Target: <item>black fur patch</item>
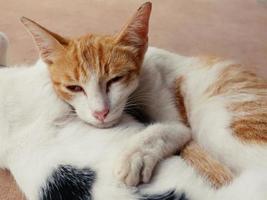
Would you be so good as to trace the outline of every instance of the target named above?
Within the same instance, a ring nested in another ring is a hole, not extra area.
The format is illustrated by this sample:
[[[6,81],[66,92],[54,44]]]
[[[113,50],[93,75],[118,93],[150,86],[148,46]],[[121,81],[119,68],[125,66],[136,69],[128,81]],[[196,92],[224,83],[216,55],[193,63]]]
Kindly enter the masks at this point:
[[[96,176],[95,172],[87,168],[83,169],[79,169],[69,165],[61,165],[58,169],[54,171],[51,177],[49,177],[46,186],[42,188],[41,193],[40,200],[92,200],[91,192],[90,192]]]
[[[185,193],[179,194],[178,194],[173,190],[174,191],[169,191],[165,193],[156,195],[141,195],[143,196],[139,199],[142,200],[190,200],[186,197]]]

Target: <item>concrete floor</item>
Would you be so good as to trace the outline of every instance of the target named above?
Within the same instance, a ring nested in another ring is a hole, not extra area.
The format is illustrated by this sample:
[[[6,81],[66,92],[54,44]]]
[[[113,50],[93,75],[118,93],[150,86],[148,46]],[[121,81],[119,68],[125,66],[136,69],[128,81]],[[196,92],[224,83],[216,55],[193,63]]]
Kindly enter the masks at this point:
[[[231,59],[235,59],[251,68],[263,76],[267,77],[267,0],[163,0],[153,0],[153,9],[151,18],[150,39],[150,44],[158,47],[167,49],[181,54],[193,56],[198,55],[213,55]],[[41,1],[33,0],[0,0],[0,10],[1,14],[0,23],[0,30],[6,33],[10,39],[10,50],[8,59],[10,64],[31,63],[37,59],[37,53],[29,35],[24,29],[18,20],[20,16],[25,16],[35,20],[49,29],[66,36],[76,36],[88,33],[114,33],[119,30],[127,19],[144,0],[50,0]],[[22,199],[22,195],[18,192],[12,179],[6,171],[0,171],[0,200],[17,200]]]

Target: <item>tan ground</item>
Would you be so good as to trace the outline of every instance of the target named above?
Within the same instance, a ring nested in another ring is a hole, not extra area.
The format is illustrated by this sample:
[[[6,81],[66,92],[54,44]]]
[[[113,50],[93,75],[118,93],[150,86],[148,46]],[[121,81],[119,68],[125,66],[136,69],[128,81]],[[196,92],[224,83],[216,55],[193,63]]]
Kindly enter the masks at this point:
[[[150,37],[150,44],[159,47],[171,50],[184,55],[204,55],[209,54],[237,60],[253,68],[262,75],[267,77],[267,0],[153,0],[153,12],[151,20]],[[18,18],[21,16],[26,16],[35,20],[52,30],[67,36],[75,36],[84,34],[88,32],[107,33],[113,33],[121,28],[126,19],[140,4],[144,0],[45,0],[41,1],[33,0],[0,0],[0,31],[6,32],[10,39],[11,47],[10,45],[9,63],[13,64],[26,63],[31,63],[38,57],[30,37],[20,24]],[[11,178],[7,172],[0,171],[0,200],[17,200],[22,199],[22,195],[17,191]]]

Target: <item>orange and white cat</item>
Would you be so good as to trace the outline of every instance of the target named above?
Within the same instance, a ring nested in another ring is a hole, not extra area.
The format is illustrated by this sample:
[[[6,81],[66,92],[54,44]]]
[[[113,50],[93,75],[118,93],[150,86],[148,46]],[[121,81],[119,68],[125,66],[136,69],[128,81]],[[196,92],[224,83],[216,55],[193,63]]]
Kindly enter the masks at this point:
[[[144,107],[144,111],[155,121],[132,140],[122,156],[118,166],[115,170],[120,179],[128,185],[136,185],[140,182],[148,182],[154,167],[160,160],[174,153],[191,139],[190,129],[184,123],[187,119],[192,131],[193,139],[212,155],[231,169],[237,175],[246,169],[257,168],[265,168],[267,164],[266,131],[266,81],[259,78],[230,61],[224,61],[214,58],[209,59],[185,57],[154,48],[149,48],[144,59],[148,43],[148,24],[151,8],[150,4],[146,4],[143,8],[138,11],[120,33],[114,36],[104,36],[88,35],[75,40],[69,40],[50,32],[27,20],[23,20],[25,24],[33,35],[41,52],[41,57],[48,64],[54,86],[58,95],[64,100],[72,105],[80,118],[97,127],[110,127],[118,122],[126,105],[128,96],[134,92],[132,99],[133,103],[138,99]],[[143,57],[145,62],[141,68]],[[177,112],[177,107],[181,112]]]
[[[266,190],[261,189],[266,183],[266,177],[259,170],[257,174],[249,172],[242,175],[227,186],[217,190],[213,188],[178,156],[174,156],[161,162],[150,183],[136,188],[125,187],[114,177],[113,168],[117,165],[118,158],[134,139],[147,128],[127,114],[123,114],[119,123],[115,126],[106,129],[102,129],[89,125],[73,115],[69,106],[58,98],[54,91],[47,65],[40,61],[31,67],[4,68],[0,70],[1,89],[0,102],[0,125],[1,129],[0,136],[0,166],[10,170],[21,190],[28,200],[56,200],[60,199],[69,200],[101,200],[105,199],[116,200],[166,200],[170,199],[183,200],[222,200],[226,199],[247,200],[254,198],[258,200],[265,200]]]
[[[9,168],[20,186],[29,199],[37,199],[41,189],[42,199],[52,199],[48,194],[63,195],[57,189],[59,184],[67,182],[63,192],[72,187],[82,184],[82,199],[89,199],[91,194],[96,195],[94,199],[140,199],[126,188],[118,186],[111,169],[115,166],[116,175],[128,185],[137,185],[140,181],[148,182],[155,165],[162,159],[174,153],[191,139],[191,129],[187,127],[186,121],[190,124],[193,134],[193,139],[209,152],[234,171],[243,174],[227,187],[214,191],[207,184],[203,183],[191,168],[185,165],[179,157],[167,162],[155,176],[155,181],[146,187],[140,188],[142,192],[160,192],[175,188],[177,193],[184,191],[189,199],[249,199],[253,197],[264,200],[266,196],[266,176],[265,169],[266,147],[260,130],[264,130],[263,119],[260,124],[253,122],[246,130],[254,124],[253,132],[261,137],[241,137],[237,130],[240,124],[255,112],[262,112],[261,117],[265,117],[264,102],[264,82],[253,75],[233,66],[231,62],[184,57],[154,48],[149,48],[146,54],[148,38],[148,23],[152,5],[146,2],[136,13],[119,34],[112,36],[87,35],[77,39],[66,39],[42,27],[29,19],[22,18],[22,22],[32,34],[39,48],[42,59],[33,68],[1,68],[0,79],[2,90],[0,90],[0,115],[1,137],[0,166]],[[128,116],[122,114],[128,102],[131,106],[137,102],[144,106],[144,110],[155,123],[144,127]],[[82,120],[94,126],[89,126],[76,119],[61,126],[56,124],[57,120],[70,116],[73,109]],[[93,191],[88,193],[94,174],[83,168],[89,166],[99,173]],[[182,173],[177,173],[175,164],[180,165]],[[262,106],[260,110],[253,109],[252,105]],[[248,108],[243,112],[235,112],[242,108]],[[230,74],[235,74],[235,79],[231,79]],[[234,129],[235,137],[230,133]],[[64,174],[71,175],[64,178]],[[32,172],[37,171],[38,176]]]
[[[139,10],[118,34],[111,36],[103,36],[90,34],[76,39],[68,39],[51,32],[32,21],[22,17],[22,22],[32,35],[40,51],[40,55],[43,61],[47,64],[51,77],[54,88],[59,97],[73,107],[79,118],[94,126],[101,128],[105,128],[110,127],[118,123],[127,104],[130,95],[140,86],[139,94],[134,95],[133,100],[140,97],[143,90],[146,96],[150,93],[150,97],[144,97],[149,101],[146,109],[148,114],[155,122],[150,125],[133,139],[129,144],[129,151],[125,150],[125,154],[115,171],[124,180],[127,185],[135,186],[141,181],[145,183],[149,181],[154,167],[161,159],[173,154],[186,143],[191,139],[191,132],[189,128],[179,120],[179,114],[176,110],[175,102],[170,91],[162,78],[159,70],[149,65],[142,67],[144,56],[148,46],[148,27],[151,8],[151,4],[147,3]]]

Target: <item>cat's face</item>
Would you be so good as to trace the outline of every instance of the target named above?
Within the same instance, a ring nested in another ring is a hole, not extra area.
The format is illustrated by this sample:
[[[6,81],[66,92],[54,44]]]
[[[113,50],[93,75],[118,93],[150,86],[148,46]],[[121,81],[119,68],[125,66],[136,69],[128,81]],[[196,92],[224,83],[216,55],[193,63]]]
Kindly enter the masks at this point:
[[[120,33],[113,36],[100,36],[91,34],[75,39],[67,39],[49,31],[32,21],[22,17],[22,22],[32,34],[39,48],[41,57],[48,65],[54,87],[57,94],[74,108],[78,116],[83,120],[95,126],[103,128],[112,126],[118,122],[126,105],[127,100],[129,96],[138,86],[140,69],[147,46],[148,21],[151,9],[151,4],[147,3],[140,7],[133,17]]]
[[[85,121],[98,127],[107,127],[116,123],[119,119],[124,109],[128,97],[136,88],[138,84],[138,80],[141,62],[135,55],[131,48],[119,45],[114,42],[113,38],[107,37],[100,37],[92,35],[71,41],[66,50],[64,55],[50,66],[51,77],[55,88],[58,95],[67,102],[72,105],[79,117]]]

